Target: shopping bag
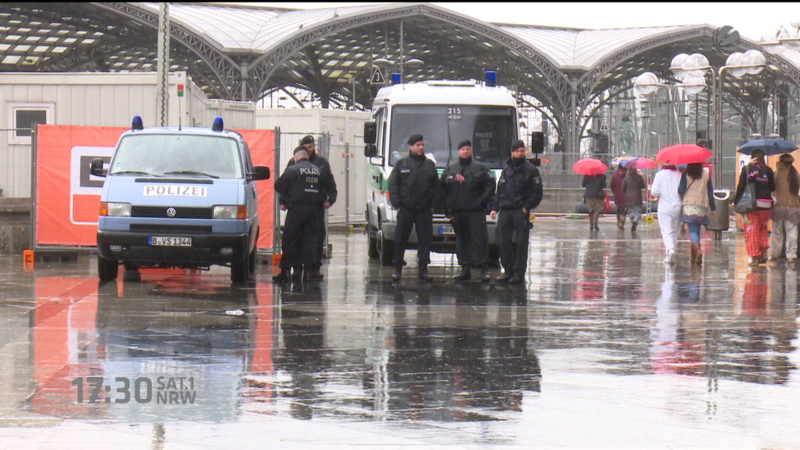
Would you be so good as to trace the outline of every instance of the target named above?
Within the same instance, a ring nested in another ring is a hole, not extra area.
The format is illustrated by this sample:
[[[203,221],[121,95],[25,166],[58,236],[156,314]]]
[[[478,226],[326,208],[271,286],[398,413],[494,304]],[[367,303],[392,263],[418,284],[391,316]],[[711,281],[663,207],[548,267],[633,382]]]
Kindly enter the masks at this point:
[[[756,208],[755,184],[748,181],[746,181],[746,185],[743,193],[739,200],[734,207],[734,211],[739,214],[745,214],[755,210]]]
[[[609,196],[606,192],[604,195],[604,211],[607,213],[611,212],[611,208]]]

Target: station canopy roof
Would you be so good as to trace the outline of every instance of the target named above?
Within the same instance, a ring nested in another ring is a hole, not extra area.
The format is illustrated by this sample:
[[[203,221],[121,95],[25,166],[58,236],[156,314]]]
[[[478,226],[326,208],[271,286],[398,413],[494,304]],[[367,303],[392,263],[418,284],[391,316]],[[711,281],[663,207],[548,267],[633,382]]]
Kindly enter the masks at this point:
[[[278,89],[296,87],[315,93],[325,106],[344,105],[355,94],[357,104],[367,105],[376,88],[368,82],[376,66],[385,74],[402,70],[405,81],[429,79],[483,79],[484,70],[497,70],[499,82],[534,98],[550,109],[569,109],[569,96],[577,93],[577,101],[585,103],[607,89],[630,87],[631,80],[646,70],[665,78],[671,77],[668,66],[677,53],[704,53],[715,68],[724,65],[728,53],[760,47],[744,38],[730,43],[711,25],[679,25],[662,27],[592,30],[489,23],[428,3],[400,3],[305,10],[211,3],[169,3],[171,31],[170,71],[185,71],[212,98],[257,100]],[[86,71],[113,72],[156,71],[159,3],[5,3],[0,3],[0,70],[7,72],[67,72]],[[772,68],[760,81],[725,79],[745,97],[752,94],[754,103],[765,85],[800,84],[798,65],[780,55],[765,53]]]

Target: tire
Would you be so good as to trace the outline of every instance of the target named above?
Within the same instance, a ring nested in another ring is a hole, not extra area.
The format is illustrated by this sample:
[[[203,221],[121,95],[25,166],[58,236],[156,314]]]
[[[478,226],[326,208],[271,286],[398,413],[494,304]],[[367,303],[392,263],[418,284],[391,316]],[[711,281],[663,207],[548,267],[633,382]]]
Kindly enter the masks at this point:
[[[383,234],[382,230],[378,230],[376,234],[376,242],[378,246],[378,250],[381,263],[384,266],[393,266],[394,250],[394,242],[383,238]]]
[[[232,261],[231,264],[231,281],[234,283],[244,283],[248,281],[250,271],[249,267],[250,257],[252,255],[245,255],[240,258]]]
[[[376,235],[378,232],[368,229],[367,233],[368,235],[368,255],[370,259],[376,259],[380,257],[380,254],[378,250],[378,243]]]
[[[97,262],[98,260],[98,275],[100,282],[115,280],[118,274],[119,264],[117,260],[112,260],[104,258],[98,255]]]

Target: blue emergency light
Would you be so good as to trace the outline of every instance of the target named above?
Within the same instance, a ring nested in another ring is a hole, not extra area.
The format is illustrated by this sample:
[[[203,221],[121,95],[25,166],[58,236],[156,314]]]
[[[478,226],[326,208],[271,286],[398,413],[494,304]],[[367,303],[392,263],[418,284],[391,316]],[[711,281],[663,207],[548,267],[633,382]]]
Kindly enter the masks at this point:
[[[494,71],[487,70],[485,73],[485,81],[486,86],[492,87],[496,86],[496,72]]]
[[[143,128],[143,121],[140,115],[134,115],[132,119],[132,130],[142,130]]]
[[[391,83],[392,85],[399,84],[402,82],[400,73],[394,72],[391,75]]]
[[[222,117],[218,116],[216,116],[213,122],[212,127],[212,131],[223,131],[224,127],[223,121]]]

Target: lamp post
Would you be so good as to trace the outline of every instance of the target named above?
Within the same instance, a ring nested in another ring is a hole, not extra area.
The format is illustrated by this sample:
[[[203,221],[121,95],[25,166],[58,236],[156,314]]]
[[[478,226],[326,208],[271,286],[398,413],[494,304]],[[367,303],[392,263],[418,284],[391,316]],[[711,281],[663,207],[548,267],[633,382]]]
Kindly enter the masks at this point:
[[[645,72],[637,76],[634,82],[634,94],[637,96],[649,96],[657,93],[660,88],[665,88],[667,92],[668,102],[666,136],[666,142],[670,144],[671,140],[670,109],[672,105],[671,88],[666,84],[658,82],[658,78],[653,72]],[[647,142],[645,138],[645,148]],[[653,133],[652,131],[648,133]]]
[[[691,76],[704,76],[706,71],[710,71],[712,78],[712,90],[714,122],[713,152],[714,176],[714,185],[721,185],[721,162],[723,151],[722,89],[725,72],[730,71],[735,77],[739,78],[750,74],[754,75],[760,73],[766,66],[766,59],[760,51],[752,49],[744,53],[736,52],[729,55],[724,66],[719,67],[715,72],[714,67],[709,65],[707,58],[703,54],[696,53],[691,55],[681,54],[674,56],[670,68],[677,77],[685,82]]]
[[[672,122],[674,120],[675,130],[678,140],[678,144],[682,142],[680,127],[678,120],[678,111],[675,105],[676,93],[676,88],[683,88],[688,94],[696,94],[702,91],[706,86],[704,78],[694,75],[687,75],[682,82],[671,86],[664,83],[659,83],[656,75],[651,72],[644,72],[635,79],[634,84],[634,90],[636,95],[650,95],[657,92],[658,89],[662,87],[667,89],[668,99],[669,103],[667,116],[666,145],[671,145],[675,143],[674,138]]]

